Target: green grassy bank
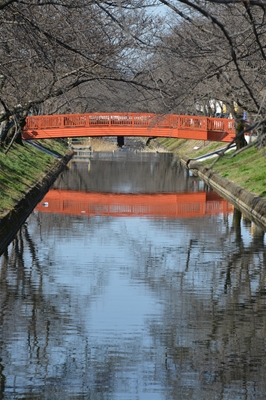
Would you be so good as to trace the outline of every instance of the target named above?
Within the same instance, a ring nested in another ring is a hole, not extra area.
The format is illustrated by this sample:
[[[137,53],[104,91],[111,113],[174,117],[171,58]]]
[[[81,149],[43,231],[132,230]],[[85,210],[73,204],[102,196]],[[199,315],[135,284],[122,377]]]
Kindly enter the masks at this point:
[[[231,152],[214,164],[212,168],[213,171],[218,173],[223,177],[241,186],[250,192],[266,199],[266,158],[265,149],[257,149],[253,147],[246,150],[232,158],[234,151]],[[177,154],[181,157],[185,155],[190,158],[195,158],[219,149],[225,147],[225,144],[214,142],[207,142],[177,139],[159,139],[158,141],[169,150]],[[213,159],[203,161],[204,166],[208,167],[212,164]]]
[[[56,158],[24,142],[24,146],[14,144],[7,155],[0,151],[0,218],[13,208],[18,202],[36,183],[36,182],[46,174],[56,162]],[[49,150],[62,157],[67,151],[67,145],[63,142],[52,140],[44,140],[39,143]]]

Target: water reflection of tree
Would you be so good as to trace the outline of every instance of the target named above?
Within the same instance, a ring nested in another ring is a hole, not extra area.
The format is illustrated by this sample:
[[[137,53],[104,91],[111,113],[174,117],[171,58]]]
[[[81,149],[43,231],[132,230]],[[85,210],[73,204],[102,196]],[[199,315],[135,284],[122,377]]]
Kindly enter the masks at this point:
[[[1,256],[0,305],[1,338],[0,347],[0,382],[1,388],[0,399],[5,398],[6,394],[10,389],[10,376],[14,375],[14,386],[11,390],[16,392],[16,373],[24,385],[17,388],[18,392],[26,396],[28,389],[40,387],[43,391],[41,398],[62,398],[62,390],[59,391],[57,396],[54,385],[59,382],[67,387],[74,375],[86,392],[87,383],[98,392],[97,382],[101,380],[112,380],[113,369],[110,364],[116,361],[106,359],[106,371],[99,370],[89,363],[89,352],[87,340],[83,341],[83,321],[72,320],[73,316],[69,312],[71,301],[68,291],[52,294],[48,290],[49,296],[45,292],[44,287],[47,283],[47,268],[44,259],[40,262],[33,238],[25,224],[21,229],[12,243]],[[65,334],[71,327],[79,342],[68,346],[64,343],[66,339]],[[101,270],[91,291],[91,296],[96,296],[102,285],[103,276]],[[88,356],[87,363],[80,363],[80,354],[77,354],[77,360],[73,360],[73,347],[78,349],[84,357]],[[13,363],[17,364],[17,359],[23,363],[23,371],[19,372],[21,367],[17,366],[12,369]],[[53,364],[59,357],[64,358],[64,363],[60,362],[58,366]],[[7,349],[11,346],[19,349],[18,354]],[[40,397],[40,393],[36,393],[36,399]],[[30,398],[35,399],[31,392]],[[90,301],[89,296],[86,301]],[[7,380],[9,380],[7,389]]]
[[[166,242],[159,248],[155,248],[152,241],[144,240],[142,235],[133,236],[131,231],[125,229],[122,233],[123,244],[128,243],[135,258],[136,268],[126,267],[132,280],[149,285],[150,289],[165,306],[162,320],[148,318],[147,323],[155,355],[147,355],[154,364],[154,380],[165,386],[167,398],[197,399],[202,398],[212,398],[213,392],[223,398],[229,393],[233,398],[241,387],[251,391],[251,382],[260,381],[262,386],[256,388],[258,397],[264,395],[265,386],[263,378],[266,358],[264,354],[265,324],[265,274],[264,267],[266,258],[262,233],[247,243],[244,236],[243,223],[237,218],[230,223],[230,218],[224,219],[224,228],[220,231],[222,224],[211,217],[204,222],[187,222],[189,235],[184,236],[180,245],[172,246]],[[53,278],[50,268],[51,256],[40,260],[34,241],[38,229],[42,229],[44,241],[49,236],[53,222],[52,217],[47,215],[35,223],[37,229],[30,232],[25,225],[13,244],[2,258],[1,281],[1,335],[2,341],[0,359],[2,394],[4,392],[10,364],[12,359],[7,357],[5,351],[14,332],[27,332],[22,339],[25,350],[36,369],[33,382],[41,385],[45,382],[45,398],[60,398],[63,392],[53,393],[54,381],[66,388],[69,382],[76,381],[81,392],[89,387],[92,395],[103,396],[107,389],[112,392],[118,374],[127,367],[125,353],[135,354],[131,365],[138,365],[141,339],[134,337],[120,344],[120,338],[113,344],[93,343],[95,355],[91,353],[93,337],[87,337],[82,321],[74,320],[68,309],[71,304],[70,294],[58,285],[56,293],[45,294],[45,282],[53,283],[47,277]],[[108,270],[100,269],[90,293],[97,297],[108,279]],[[182,229],[182,223],[175,225],[166,220],[157,222],[157,229]],[[75,342],[73,346],[64,344],[65,331],[72,327]],[[52,351],[65,358],[54,373],[50,372],[54,361]],[[98,222],[91,220],[91,235],[99,227]],[[25,369],[29,377],[33,375],[28,364]],[[63,220],[57,230],[66,230]],[[170,258],[176,262],[171,270],[169,263]],[[199,285],[195,280],[201,278],[203,282]],[[73,348],[78,349],[79,355],[73,352]],[[37,213],[30,218],[39,218]],[[72,221],[67,219],[70,229]],[[90,296],[85,301],[90,302]]]
[[[125,159],[121,159],[120,153],[110,153],[107,159],[92,159],[90,171],[88,171],[87,163],[73,163],[70,169],[63,172],[54,184],[54,188],[59,189],[89,191],[107,192],[118,191],[117,188],[122,192],[129,189],[129,183],[131,192],[156,193],[193,191],[198,187],[194,185],[199,181],[194,177],[190,177],[188,170],[184,169],[170,154],[160,154],[149,153],[143,156],[142,153],[138,154],[127,155]]]
[[[1,317],[0,370],[1,389],[0,398],[4,398],[10,391],[25,398],[38,399],[43,398],[62,399],[62,394],[67,388],[67,394],[73,399],[87,399],[88,389],[93,398],[104,398],[104,393],[115,391],[115,383],[117,374],[123,374],[124,369],[128,367],[124,356],[126,352],[137,354],[139,343],[138,338],[132,338],[121,348],[120,336],[112,343],[105,344],[98,342],[97,338],[89,337],[84,324],[87,322],[81,319],[81,304],[72,304],[68,288],[60,284],[56,285],[57,290],[54,294],[52,289],[47,291],[46,284],[53,284],[53,276],[50,269],[50,257],[39,259],[39,254],[43,254],[34,242],[36,231],[31,227],[31,234],[26,223],[21,229],[17,236],[2,257],[1,279],[0,283],[1,303],[0,313]],[[104,266],[95,271],[95,281],[83,300],[89,308],[90,299],[100,295],[104,287],[108,282],[108,270]],[[43,225],[37,214],[31,216],[37,227],[42,230],[44,241],[49,235],[49,227]],[[15,381],[10,383],[10,378],[13,374],[24,382],[20,387],[16,387]],[[9,346],[19,349],[18,353],[12,352],[7,356]],[[18,360],[22,362],[23,372],[17,365],[12,368],[12,364],[16,364]],[[139,362],[137,356],[133,363]],[[75,381],[74,388],[70,386]],[[77,395],[77,389],[81,394]],[[125,393],[127,386],[125,382]],[[36,392],[35,396],[32,391]]]
[[[40,328],[42,332],[46,332],[45,326],[45,322],[40,316],[39,312],[45,308],[46,303],[42,293],[42,271],[36,253],[34,244],[28,232],[26,223],[18,233],[12,243],[6,250],[1,257],[1,278],[0,282],[1,302],[1,306],[0,310],[1,316],[1,355],[6,353],[5,347],[8,343],[10,337],[23,332],[27,332],[27,341],[31,358],[40,357],[39,351],[40,349],[38,343],[40,343],[38,333]],[[3,396],[5,389],[5,379],[6,381],[5,371],[9,365],[4,365],[7,361],[6,357],[1,357],[2,361],[2,383],[1,392]],[[30,266],[25,263],[24,254],[25,245],[28,245],[31,255],[31,264]],[[8,363],[12,363],[11,358]],[[48,341],[47,335],[45,340]]]
[[[160,352],[164,349],[160,362],[156,367],[156,377],[166,388],[169,398],[196,399],[213,399],[214,394],[223,398],[227,395],[235,397],[243,390],[250,394],[255,389],[258,397],[262,400],[266,387],[264,381],[266,358],[264,348],[266,319],[265,314],[266,299],[265,280],[265,267],[266,253],[264,243],[264,232],[256,227],[252,240],[245,238],[247,220],[243,223],[241,214],[236,210],[230,223],[230,219],[226,217],[224,229],[220,233],[221,223],[211,225],[212,219],[207,220],[212,229],[203,228],[199,221],[193,225],[192,237],[184,237],[182,246],[174,248],[166,244],[159,250],[147,238],[131,236],[130,232],[124,232],[123,236],[125,241],[130,244],[132,254],[135,254],[137,268],[130,272],[132,279],[142,281],[144,276],[148,285],[165,306],[163,321],[154,320],[149,322],[150,333],[153,340],[153,348]],[[176,267],[169,271],[169,256],[176,259]],[[171,227],[171,223],[164,221],[159,223]],[[212,233],[216,229],[216,236]]]
[[[196,399],[199,393],[206,398],[213,398],[210,392],[219,394],[223,399],[227,392],[232,396],[236,396],[244,390],[247,394],[257,393],[257,398],[263,399],[266,388],[264,381],[266,360],[266,356],[264,347],[266,319],[265,261],[266,253],[264,243],[264,232],[257,229],[252,241],[248,245],[243,242],[239,212],[235,212],[229,236],[221,235],[216,244],[221,246],[221,252],[227,255],[220,261],[213,260],[218,266],[214,269],[210,269],[206,283],[206,293],[210,295],[208,300],[206,295],[200,296],[203,289],[191,287],[191,282],[187,281],[186,276],[190,267],[197,273],[195,269],[204,269],[204,252],[212,251],[212,245],[202,248],[198,247],[200,255],[197,259],[197,266],[191,250],[192,244],[191,240],[186,244],[188,252],[187,260],[184,258],[184,270],[179,276],[175,274],[162,278],[160,287],[151,281],[150,286],[161,293],[163,286],[167,305],[162,325],[158,326],[158,322],[151,324],[150,331],[156,343],[162,348],[166,348],[165,370],[161,377],[167,388],[172,388],[168,398],[176,398],[174,393],[182,393],[182,399],[191,398]],[[155,267],[147,262],[147,268]],[[199,241],[201,236],[199,227],[198,235]],[[259,386],[255,387],[255,382],[259,382]]]

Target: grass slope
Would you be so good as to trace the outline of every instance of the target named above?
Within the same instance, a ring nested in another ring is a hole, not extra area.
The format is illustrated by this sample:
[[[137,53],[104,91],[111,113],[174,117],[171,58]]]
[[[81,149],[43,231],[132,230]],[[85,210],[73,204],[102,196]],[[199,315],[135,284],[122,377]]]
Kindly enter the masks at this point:
[[[257,149],[253,147],[246,150],[232,158],[233,152],[227,155],[214,164],[212,170],[231,181],[241,186],[250,192],[264,198],[266,197],[266,166],[265,149]],[[205,142],[177,139],[158,139],[159,142],[170,150],[182,157],[184,154],[190,158],[195,158],[219,149],[225,147],[225,143],[213,142]],[[202,163],[208,168],[214,160],[211,159]]]
[[[217,172],[223,177],[224,177],[248,190],[248,191],[261,197],[266,197],[266,165],[265,150],[263,149],[258,150],[253,147],[246,150],[232,158],[223,158],[218,161],[212,168],[215,172]],[[208,166],[209,162],[206,165]]]
[[[15,205],[24,195],[39,179],[45,175],[55,162],[55,158],[52,156],[24,142],[24,146],[14,144],[6,156],[3,152],[0,152],[0,215],[13,208]],[[53,140],[40,142],[43,146],[61,156],[65,154],[67,150],[67,146],[63,143],[60,143]]]

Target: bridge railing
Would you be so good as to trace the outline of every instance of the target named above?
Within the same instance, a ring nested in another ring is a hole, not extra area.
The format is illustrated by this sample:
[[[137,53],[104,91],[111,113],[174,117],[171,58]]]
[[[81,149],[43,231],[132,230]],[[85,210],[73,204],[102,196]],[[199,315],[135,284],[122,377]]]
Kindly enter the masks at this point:
[[[182,129],[188,129],[186,128],[192,129],[206,131],[207,127],[207,117],[199,116],[190,116],[180,115],[178,118],[179,124],[178,122],[178,127]]]
[[[31,116],[27,118],[25,129],[54,129],[79,127],[100,126],[124,126],[145,127],[149,127],[151,128],[155,126],[162,127],[177,127],[178,123],[178,116],[174,115],[136,114],[112,113],[103,113],[99,114],[70,114],[62,115],[40,116]]]
[[[234,120],[230,119],[212,118],[207,118],[207,129],[209,130],[218,131],[225,131],[235,133]]]
[[[90,136],[119,136],[119,134],[126,136],[149,136],[166,137],[207,140],[230,142],[235,136],[234,120],[208,117],[170,114],[162,115],[157,114],[123,113],[89,113],[85,114],[46,115],[42,116],[28,116],[23,133],[24,139],[67,137]]]
[[[69,114],[61,115],[33,116],[27,117],[26,125],[25,129],[53,129],[96,126],[128,126],[152,128],[156,126],[162,128],[174,128],[217,131],[234,132],[234,120],[212,118],[201,116],[176,115],[172,114],[164,115],[129,113],[131,114],[119,113],[96,113],[94,114]]]

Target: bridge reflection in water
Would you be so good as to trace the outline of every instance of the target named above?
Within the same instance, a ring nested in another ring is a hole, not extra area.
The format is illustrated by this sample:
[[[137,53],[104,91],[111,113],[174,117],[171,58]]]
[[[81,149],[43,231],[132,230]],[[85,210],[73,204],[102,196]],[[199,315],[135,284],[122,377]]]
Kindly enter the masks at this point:
[[[172,217],[185,218],[198,217],[210,214],[229,213],[233,211],[233,206],[214,192],[203,192],[160,194],[121,194],[109,193],[87,192],[51,189],[37,206],[36,210],[41,212],[56,213],[60,213],[72,215],[93,216],[97,215],[106,216],[142,216],[162,218]]]

